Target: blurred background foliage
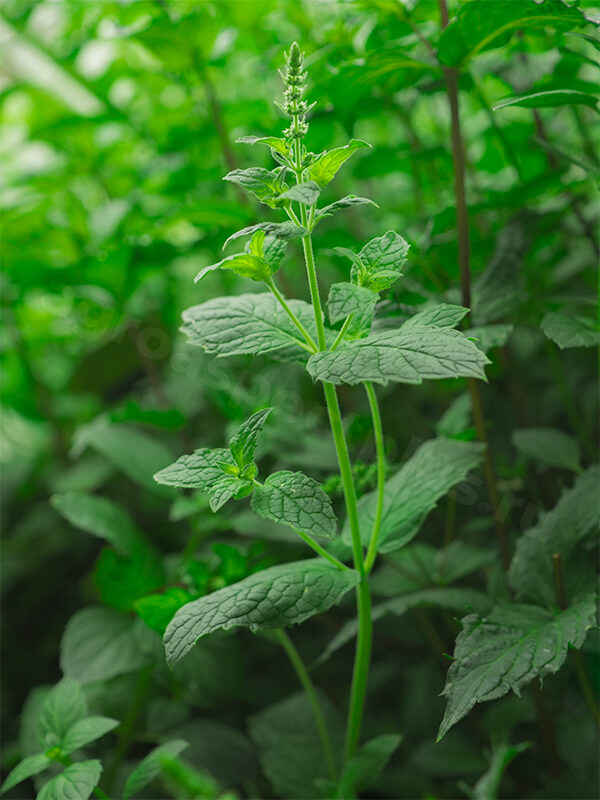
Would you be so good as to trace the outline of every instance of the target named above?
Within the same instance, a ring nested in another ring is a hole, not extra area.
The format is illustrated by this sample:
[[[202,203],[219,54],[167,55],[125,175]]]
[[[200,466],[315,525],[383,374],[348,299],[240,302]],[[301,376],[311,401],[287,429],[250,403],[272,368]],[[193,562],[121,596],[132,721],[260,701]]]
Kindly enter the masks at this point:
[[[2,429],[4,705],[5,767],[24,747],[18,716],[31,690],[59,680],[59,646],[65,626],[79,608],[103,605],[134,617],[134,599],[165,586],[217,588],[302,550],[280,527],[255,521],[242,504],[214,517],[202,496],[177,497],[152,482],[152,473],[192,447],[216,445],[257,407],[275,406],[260,454],[274,464],[311,471],[336,498],[340,491],[319,392],[294,366],[240,358],[220,363],[187,346],[177,331],[182,309],[216,295],[255,290],[244,280],[218,270],[196,286],[191,281],[199,269],[220,259],[223,239],[264,212],[221,177],[229,170],[268,162],[267,154],[234,141],[245,134],[276,134],[285,125],[273,101],[279,97],[282,53],[295,38],[306,52],[313,110],[308,145],[314,152],[361,137],[374,148],[354,160],[326,191],[327,202],[350,192],[372,198],[380,207],[350,208],[319,226],[319,269],[325,283],[346,278],[347,264],[331,248],[354,247],[392,227],[411,242],[409,268],[381,306],[383,318],[432,299],[460,302],[449,109],[443,72],[434,58],[441,31],[439,5],[432,0],[241,0],[203,1],[4,0],[1,10],[3,124],[0,145],[3,226]],[[459,78],[473,277],[473,324],[511,324],[509,341],[492,355],[488,386],[481,388],[494,461],[513,534],[526,529],[572,479],[566,468],[549,471],[513,445],[513,430],[538,425],[560,429],[576,439],[585,463],[594,460],[597,438],[597,386],[593,348],[560,350],[539,327],[546,314],[559,313],[594,331],[599,117],[589,104],[492,110],[504,98],[553,90],[597,93],[599,40],[595,25],[563,25],[517,26],[467,58]],[[537,743],[516,761],[505,790],[512,797],[593,797],[594,748],[571,672],[550,682],[545,707],[536,709],[531,695],[485,708],[434,746],[445,668],[441,652],[450,651],[457,626],[448,613],[412,613],[378,626],[367,732],[401,730],[405,741],[376,792],[385,797],[457,797],[459,780],[473,786],[485,767],[490,730],[519,728],[516,736]],[[247,635],[211,639],[178,674],[157,665],[150,693],[135,659],[98,683],[82,678],[95,704],[123,720],[135,685],[142,695],[127,750],[131,758],[170,728],[193,744],[190,759],[245,796],[267,796],[272,790],[259,772],[244,720],[296,690],[284,657],[267,642]],[[475,437],[461,381],[382,390],[388,460],[394,464],[437,431],[461,438]],[[156,561],[122,597],[123,575],[97,540],[78,532],[52,508],[51,496],[71,491],[95,493],[120,505],[142,532]],[[361,491],[373,485],[371,427],[362,397],[346,388],[342,395]],[[478,503],[458,505],[456,527],[471,545],[492,548],[493,526],[481,481]],[[319,670],[318,680],[342,708],[350,655],[346,648]],[[309,660],[317,657],[339,624],[333,611],[296,635]],[[281,280],[286,294],[306,297],[300,249],[290,245]],[[450,513],[443,502],[428,520],[421,539],[439,547]],[[530,0],[489,0],[484,6],[525,6]],[[478,581],[495,581],[497,557]],[[554,718],[554,739],[548,744],[544,719]],[[593,3],[580,4],[589,19],[600,18]]]

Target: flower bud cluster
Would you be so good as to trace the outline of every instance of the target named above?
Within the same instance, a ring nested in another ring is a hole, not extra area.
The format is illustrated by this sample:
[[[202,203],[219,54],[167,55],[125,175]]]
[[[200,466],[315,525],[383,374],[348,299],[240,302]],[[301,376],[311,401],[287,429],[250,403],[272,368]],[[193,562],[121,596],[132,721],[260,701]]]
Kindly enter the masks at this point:
[[[279,71],[285,85],[284,95],[284,102],[278,105],[292,120],[291,125],[283,132],[286,138],[300,139],[304,137],[309,129],[306,120],[306,115],[310,107],[303,98],[307,74],[303,69],[304,55],[295,41],[285,56],[285,71]]]

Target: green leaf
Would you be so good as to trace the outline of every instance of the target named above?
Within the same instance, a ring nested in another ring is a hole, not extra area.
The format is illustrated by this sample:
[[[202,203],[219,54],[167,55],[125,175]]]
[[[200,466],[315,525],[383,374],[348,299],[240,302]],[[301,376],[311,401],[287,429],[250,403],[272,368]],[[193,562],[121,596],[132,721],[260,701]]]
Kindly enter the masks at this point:
[[[315,204],[319,196],[321,190],[319,185],[314,181],[309,181],[300,183],[279,195],[279,201],[286,200],[300,203],[304,205],[311,206]]]
[[[436,304],[420,310],[415,314],[403,323],[404,329],[416,326],[416,328],[424,325],[444,328],[446,327],[453,328],[469,313],[469,309],[462,306],[447,304]]]
[[[512,443],[517,449],[536,460],[548,465],[572,470],[578,473],[581,469],[580,460],[580,451],[576,440],[572,437],[559,430],[550,428],[530,428],[515,430],[512,435]]]
[[[254,632],[260,629],[269,629],[298,624],[338,603],[348,591],[357,584],[359,577],[354,570],[341,570],[319,558],[279,565],[251,575],[244,580],[189,603],[178,611],[166,631],[164,640],[168,663],[174,664],[186,655],[200,638],[218,630],[227,630],[237,627],[245,627]]]
[[[25,780],[45,770],[53,762],[48,756],[42,753],[38,753],[24,758],[9,774],[2,785],[0,792],[3,793],[16,786]]]
[[[378,208],[378,204],[367,198],[353,195],[348,195],[331,204],[317,210],[315,217],[315,223],[323,219],[336,213],[340,210],[353,206],[367,204],[372,205]]]
[[[327,303],[329,319],[332,324],[344,319],[350,314],[354,315],[347,334],[351,337],[368,331],[371,326],[378,297],[373,291],[347,282],[342,282],[331,285]]]
[[[337,530],[337,522],[330,499],[316,481],[300,472],[280,471],[269,476],[264,484],[255,488],[252,497],[251,503],[253,510],[262,517],[288,526],[305,533],[326,538],[334,538]]]
[[[120,507],[106,498],[81,492],[66,492],[52,496],[51,501],[52,506],[72,525],[86,532],[104,539],[123,555],[131,555],[133,549],[139,545],[142,537],[129,517]]]
[[[481,618],[473,614],[462,619],[463,628],[457,638],[453,662],[450,667],[443,693],[448,699],[448,705],[439,732],[438,741],[478,703],[500,698],[512,689],[519,696],[521,688],[535,678],[556,673],[565,662],[569,645],[579,650],[596,618],[596,603],[593,595],[581,599],[571,607],[555,615],[537,606],[505,603],[497,605],[487,617]]]
[[[568,6],[560,0],[547,0],[541,3],[525,0],[518,2],[505,2],[491,3],[486,0],[473,0],[462,5],[456,18],[443,30],[439,39],[437,53],[439,60],[447,66],[457,66],[474,57],[480,52],[507,44],[515,31],[550,27],[556,30],[566,30],[586,24],[586,20],[581,11],[573,6]]]
[[[256,198],[270,207],[275,208],[277,204],[277,199],[280,193],[285,187],[281,180],[282,170],[281,166],[273,170],[256,167],[245,169],[236,169],[224,176],[223,180],[237,184],[253,194]]]
[[[363,744],[358,751],[349,759],[339,782],[340,797],[350,797],[362,790],[368,789],[372,783],[385,768],[388,762],[402,740],[402,736],[395,734],[383,734]]]
[[[111,607],[124,612],[132,610],[134,603],[139,597],[159,588],[165,582],[165,575],[160,555],[152,548],[146,545],[134,550],[131,557],[124,557],[110,549],[104,548],[96,564],[94,572],[94,577],[104,603]]]
[[[598,97],[592,94],[576,90],[568,89],[560,89],[538,92],[533,94],[507,98],[497,103],[493,107],[494,111],[513,106],[518,106],[528,108],[539,108],[554,107],[568,105],[586,105],[597,111]]]
[[[470,471],[481,463],[484,448],[480,443],[464,442],[441,438],[425,442],[397,473],[385,482],[384,504],[379,537],[379,551],[386,553],[402,547],[414,538],[427,516],[437,506],[437,501],[453,487],[465,478]],[[375,517],[377,500],[374,490],[362,497],[358,504],[361,529],[364,543],[368,543]],[[351,542],[350,527],[346,521],[342,537],[346,544]]]
[[[324,796],[315,788],[316,779],[328,777],[327,763],[316,726],[312,709],[306,695],[302,692],[291,696],[251,717],[248,725],[250,736],[258,751],[264,774],[270,781],[277,796],[285,798],[301,798],[308,800]],[[331,740],[335,758],[339,761],[343,740],[343,725],[338,712],[326,695],[317,689],[318,699]]]
[[[120,724],[119,721],[111,718],[99,716],[95,716],[82,719],[74,723],[67,731],[62,741],[61,749],[64,753],[69,754],[90,743],[100,738],[115,728]]]
[[[217,298],[186,310],[183,314],[184,325],[182,329],[192,344],[199,345],[207,352],[222,356],[267,353],[298,345],[305,346],[305,341],[274,297],[269,293]],[[300,300],[289,300],[288,304],[307,330],[316,336],[312,306]]]
[[[333,179],[344,162],[348,159],[359,149],[372,146],[362,140],[352,139],[347,145],[333,149],[320,155],[308,169],[308,177],[322,187],[326,185]]]
[[[373,333],[367,338],[342,343],[336,350],[317,353],[309,358],[307,368],[313,378],[336,384],[345,383],[353,385],[369,380],[384,385],[391,381],[418,384],[425,378],[436,379],[459,377],[472,377],[485,379],[484,367],[490,360],[457,330],[415,325],[408,328],[403,326],[398,330],[390,330]]]
[[[587,347],[600,345],[600,331],[595,328],[593,321],[582,317],[571,317],[558,313],[551,312],[545,315],[541,323],[542,329],[546,336],[553,341],[562,349],[576,347]]]
[[[126,800],[139,792],[155,779],[161,773],[163,766],[161,760],[163,756],[176,756],[189,746],[187,741],[179,739],[167,742],[153,749],[138,765],[128,777],[124,787],[124,792],[123,796]]]
[[[227,257],[212,265],[203,268],[194,278],[194,282],[198,282],[207,274],[218,269],[227,269],[231,270],[241,277],[245,277],[257,281],[264,281],[273,274],[269,265],[265,259],[246,253],[242,253]]]
[[[233,458],[241,470],[253,463],[259,436],[272,409],[271,407],[258,410],[240,426],[236,434],[231,440],[229,444],[230,451]]]
[[[402,269],[406,261],[410,247],[404,239],[395,232],[390,230],[383,235],[375,238],[366,243],[357,256],[349,256],[353,262],[351,274],[352,282],[376,292],[389,288],[402,274]]]
[[[532,746],[531,742],[524,742],[513,746],[508,743],[506,731],[492,736],[492,748],[489,767],[472,788],[460,785],[472,800],[495,800],[499,797],[500,785],[506,770],[515,757],[524,752]]]
[[[464,392],[455,398],[447,410],[436,425],[436,432],[438,436],[442,436],[448,438],[455,438],[464,433],[471,423],[472,417],[472,404],[469,392]]]
[[[51,690],[43,703],[37,725],[37,736],[41,746],[46,749],[60,745],[64,736],[71,726],[86,716],[87,710],[87,703],[82,690],[78,683],[69,677],[65,677]]]
[[[280,223],[268,222],[262,222],[242,229],[234,233],[228,238],[223,246],[224,248],[231,242],[241,237],[251,235],[260,230],[264,231],[266,235],[272,236],[282,240],[292,239],[307,236],[309,232],[306,228],[297,225],[291,221],[285,221]]]
[[[588,585],[581,586],[582,569],[591,566],[581,556],[571,559],[577,544],[600,524],[600,507],[598,503],[598,487],[600,483],[600,466],[594,465],[577,478],[572,488],[563,492],[558,503],[551,511],[541,513],[537,524],[518,539],[509,572],[509,582],[518,597],[539,602],[553,608],[556,602],[553,573],[553,554],[560,554],[567,596],[575,596],[583,590],[590,589]],[[590,582],[596,580],[590,569]]]
[[[285,157],[291,156],[290,150],[285,139],[270,136],[266,137],[248,136],[237,138],[235,143],[247,143],[252,145],[257,144],[263,144],[273,149]]]
[[[239,499],[246,496],[252,491],[253,485],[251,481],[240,479],[239,477],[227,476],[223,476],[209,489],[209,503],[211,510],[215,513],[232,498]]]
[[[99,781],[102,770],[102,763],[97,760],[89,760],[75,763],[69,766],[61,773],[44,785],[38,794],[36,800],[88,800]]]
[[[172,587],[161,593],[147,595],[138,599],[134,604],[134,609],[149,628],[163,635],[166,628],[177,610],[194,598],[189,591],[180,587]]]
[[[207,491],[219,480],[224,476],[224,469],[219,465],[228,463],[234,466],[233,460],[230,451],[224,448],[213,449],[207,448],[201,448],[192,454],[181,456],[172,464],[155,474],[154,478],[158,483],[181,488],[192,488]]]
[[[151,661],[150,649],[152,636],[140,620],[134,620],[114,610],[96,607],[79,610],[70,620],[66,627],[61,644],[61,667],[66,676],[73,678],[82,684],[88,684],[136,671]]]
[[[464,331],[464,335],[468,338],[474,340],[477,345],[482,351],[487,353],[491,349],[504,346],[513,330],[513,326],[509,324],[494,324],[470,328]]]

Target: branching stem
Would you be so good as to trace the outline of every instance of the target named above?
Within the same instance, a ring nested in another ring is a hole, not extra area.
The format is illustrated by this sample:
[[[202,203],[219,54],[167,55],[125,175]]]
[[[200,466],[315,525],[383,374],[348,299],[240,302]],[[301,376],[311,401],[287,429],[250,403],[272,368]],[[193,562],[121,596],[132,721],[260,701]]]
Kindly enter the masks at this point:
[[[352,321],[354,314],[350,313],[346,318],[337,336],[330,349],[332,351],[336,350],[339,345],[341,344],[345,337],[345,335]]]
[[[301,334],[307,343],[309,352],[314,353],[318,351],[318,348],[311,335],[302,324],[276,286],[272,278],[269,278],[265,283],[282,307],[294,325]]]

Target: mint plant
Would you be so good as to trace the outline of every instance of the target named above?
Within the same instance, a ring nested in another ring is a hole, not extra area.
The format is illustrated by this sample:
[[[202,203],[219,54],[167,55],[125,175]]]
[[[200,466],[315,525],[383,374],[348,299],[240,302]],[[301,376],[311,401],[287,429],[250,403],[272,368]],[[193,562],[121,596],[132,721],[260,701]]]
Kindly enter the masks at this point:
[[[207,491],[214,512],[231,500],[251,496],[251,507],[259,516],[291,527],[318,557],[275,566],[182,606],[167,627],[164,638],[168,663],[177,664],[204,635],[241,626],[256,632],[281,629],[302,623],[338,603],[354,588],[357,607],[357,642],[350,690],[342,761],[329,758],[328,781],[348,787],[360,741],[371,651],[372,617],[369,582],[379,551],[389,552],[404,546],[418,533],[419,525],[438,498],[480,461],[480,445],[440,443],[448,458],[449,474],[442,478],[438,471],[444,462],[432,458],[430,471],[422,468],[418,454],[411,496],[401,501],[410,479],[402,472],[386,481],[386,463],[381,419],[375,385],[396,382],[419,384],[425,379],[468,377],[483,379],[487,357],[477,344],[455,327],[468,312],[466,308],[444,304],[427,306],[393,329],[378,327],[376,309],[380,294],[401,278],[410,247],[400,234],[390,230],[366,243],[358,252],[338,248],[349,260],[348,281],[330,286],[326,323],[312,235],[323,219],[352,205],[373,205],[368,199],[351,195],[319,208],[320,194],[351,156],[370,145],[358,140],[319,154],[307,149],[310,105],[305,98],[307,75],[300,47],[294,42],[286,56],[282,77],[285,88],[281,108],[290,121],[282,137],[246,137],[241,141],[267,146],[277,166],[270,170],[259,168],[237,169],[224,176],[288,219],[258,223],[230,235],[224,246],[246,237],[246,249],[198,272],[197,281],[215,269],[228,270],[265,286],[267,291],[210,300],[185,311],[183,330],[190,343],[218,356],[274,354],[279,360],[298,362],[322,387],[343,486],[345,518],[338,522],[329,497],[311,476],[286,470],[270,474],[261,482],[255,458],[258,439],[272,409],[263,409],[244,422],[227,448],[195,450],[154,475],[158,484]],[[377,491],[358,502],[351,460],[336,385],[363,385],[370,409],[377,454]],[[278,287],[276,274],[285,268],[285,249],[298,239],[302,244],[310,302],[285,297]],[[333,752],[317,701],[314,708],[325,752]],[[373,743],[361,752],[366,760],[371,747],[379,758],[381,747]]]

